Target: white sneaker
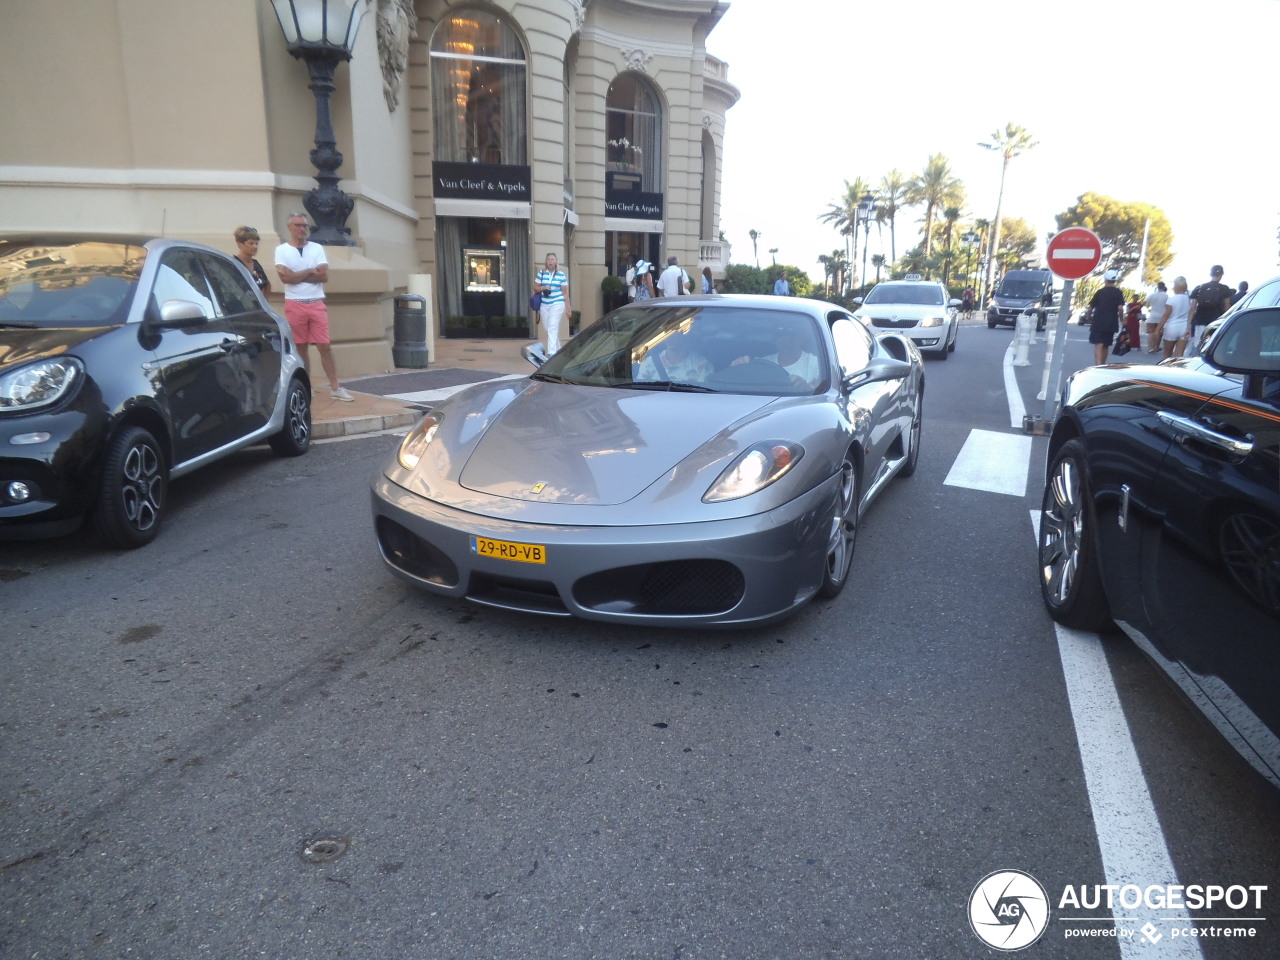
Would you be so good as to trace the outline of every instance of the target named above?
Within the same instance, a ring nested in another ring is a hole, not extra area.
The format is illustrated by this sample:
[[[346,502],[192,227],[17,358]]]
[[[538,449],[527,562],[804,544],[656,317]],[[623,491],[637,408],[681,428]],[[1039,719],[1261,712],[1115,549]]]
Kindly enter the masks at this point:
[[[335,400],[346,402],[350,402],[354,401],[354,397],[344,387],[339,387],[338,389],[331,392],[331,398]]]

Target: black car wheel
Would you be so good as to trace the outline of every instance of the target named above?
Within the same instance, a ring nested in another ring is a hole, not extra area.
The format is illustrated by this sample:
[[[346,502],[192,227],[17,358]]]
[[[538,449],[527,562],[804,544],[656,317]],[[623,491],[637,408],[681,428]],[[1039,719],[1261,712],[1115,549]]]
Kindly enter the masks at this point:
[[[273,451],[282,456],[300,456],[309,449],[312,431],[310,391],[300,379],[294,378],[290,383],[286,403],[285,421],[281,430],[269,438],[269,443]]]
[[[142,546],[152,541],[158,533],[166,509],[167,467],[161,450],[153,435],[142,427],[133,426],[125,429],[111,441],[104,459],[100,491],[93,517],[96,531],[106,545],[115,549],[130,549]]]
[[[958,324],[952,327],[952,334],[949,346],[949,352],[955,353],[958,337]]]
[[[838,494],[829,527],[828,551],[825,560],[822,582],[818,592],[819,598],[830,599],[839,594],[847,581],[855,548],[858,522],[859,480],[858,469],[847,455],[841,466]]]
[[[919,456],[922,428],[922,392],[917,394],[913,406],[912,422],[909,431],[907,440],[909,447],[906,455],[905,462],[899,472],[900,477],[910,477],[916,472]]]
[[[1042,599],[1050,615],[1059,623],[1076,629],[1097,630],[1105,628],[1111,621],[1098,563],[1094,515],[1086,470],[1085,447],[1079,439],[1066,442],[1055,458],[1048,474],[1042,502],[1038,553]]]
[[[990,319],[988,319],[987,324],[989,329],[995,329],[997,326],[997,321]]]

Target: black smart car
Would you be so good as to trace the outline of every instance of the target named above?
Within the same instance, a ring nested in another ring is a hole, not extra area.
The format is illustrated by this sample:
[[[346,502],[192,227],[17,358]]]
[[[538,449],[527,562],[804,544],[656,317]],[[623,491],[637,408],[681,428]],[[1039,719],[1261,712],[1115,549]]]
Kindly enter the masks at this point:
[[[1149,654],[1247,760],[1275,784],[1280,781],[1280,307],[1242,309],[1223,321],[1204,343],[1203,357],[1160,364],[1091,367],[1077,372],[1066,385],[1061,413],[1053,427],[1041,513],[1038,565],[1044,603],[1054,620],[1071,627],[1096,631],[1114,622]]]
[[[28,236],[0,235],[0,539],[21,539],[70,533],[88,518],[105,543],[114,548],[140,547],[155,538],[166,510],[168,481],[250,444],[266,441],[282,456],[305,454],[311,434],[309,379],[286,323],[269,309],[242,264],[212,248],[174,240],[123,236]]]

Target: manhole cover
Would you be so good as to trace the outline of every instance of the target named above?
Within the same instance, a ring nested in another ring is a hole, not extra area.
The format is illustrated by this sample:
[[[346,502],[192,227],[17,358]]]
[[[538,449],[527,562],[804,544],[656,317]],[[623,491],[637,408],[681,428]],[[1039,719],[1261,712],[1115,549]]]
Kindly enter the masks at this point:
[[[302,858],[309,863],[325,863],[333,861],[341,857],[350,849],[350,839],[343,837],[324,837],[311,840],[305,843],[301,852]]]

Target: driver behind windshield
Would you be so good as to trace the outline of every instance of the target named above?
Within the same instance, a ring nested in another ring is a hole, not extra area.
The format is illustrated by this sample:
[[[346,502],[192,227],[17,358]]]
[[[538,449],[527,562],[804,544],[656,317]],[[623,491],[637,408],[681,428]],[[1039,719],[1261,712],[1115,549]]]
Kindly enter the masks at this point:
[[[636,380],[641,381],[675,381],[695,383],[703,383],[714,371],[712,364],[703,356],[691,348],[688,333],[676,332],[648,352],[641,363]]]
[[[803,329],[794,325],[787,325],[779,328],[775,333],[776,353],[760,358],[781,367],[790,375],[793,386],[815,388],[823,376],[817,355],[805,349],[806,338]],[[743,355],[732,361],[732,366],[751,362],[750,355]]]

